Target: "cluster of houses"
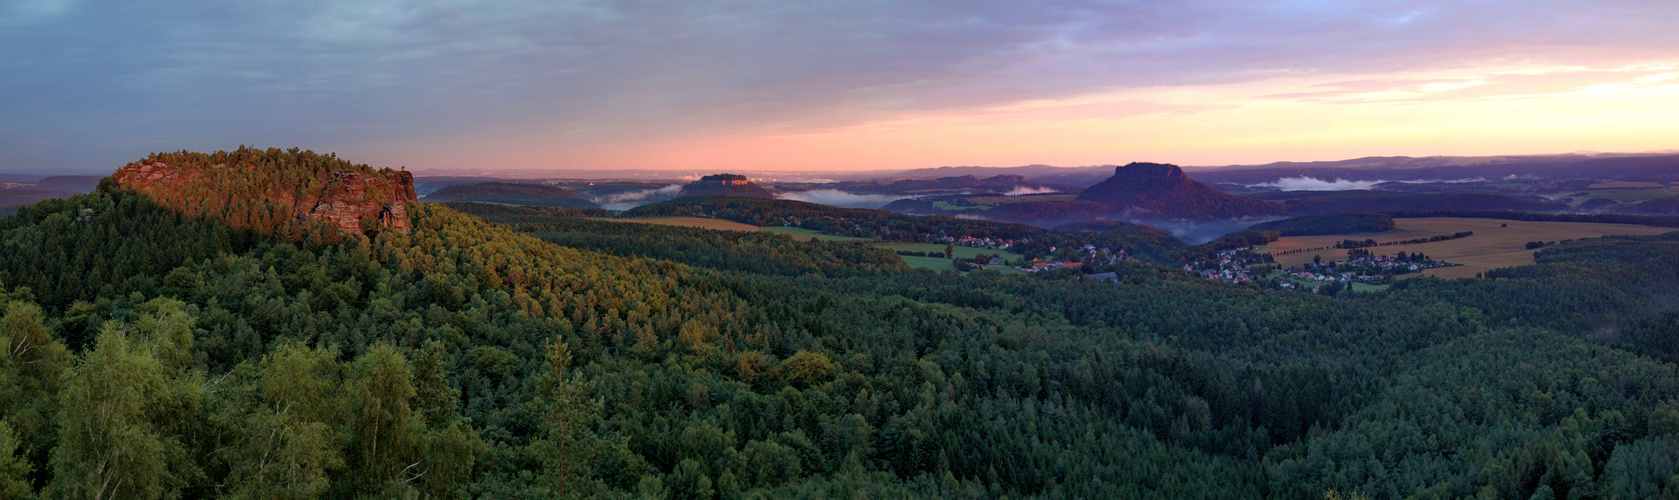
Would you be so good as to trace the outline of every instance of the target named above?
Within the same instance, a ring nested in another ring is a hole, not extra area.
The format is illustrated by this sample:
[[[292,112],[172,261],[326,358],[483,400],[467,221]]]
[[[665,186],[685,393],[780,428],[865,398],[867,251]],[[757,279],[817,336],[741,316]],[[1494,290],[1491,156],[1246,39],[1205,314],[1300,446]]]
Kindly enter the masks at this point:
[[[1234,283],[1243,283],[1255,281],[1249,269],[1249,265],[1269,263],[1274,261],[1271,255],[1257,252],[1251,247],[1221,251],[1209,260],[1195,260],[1182,266],[1183,270],[1197,274],[1207,279],[1211,280]]]
[[[1354,252],[1348,259],[1305,263],[1287,271],[1290,276],[1302,280],[1325,282],[1336,281],[1347,283],[1355,281],[1362,282],[1387,282],[1392,276],[1420,272],[1424,270],[1458,265],[1432,259],[1420,254],[1407,255],[1402,252],[1393,256]]]
[[[1077,269],[1087,264],[1094,266],[1110,265],[1133,259],[1122,249],[1115,250],[1103,247],[1099,248],[1092,244],[1072,247],[1072,251],[1077,257],[1076,261],[1039,260],[1022,265],[1018,269],[1029,272],[1058,269]],[[1052,255],[1059,253],[1059,247],[1049,247]]]
[[[933,238],[927,241],[933,243],[947,243],[961,246],[1002,250],[1006,250],[1015,245],[1017,241],[1013,239],[993,238],[988,237],[980,238],[968,236],[953,237],[947,236],[942,236],[937,238]],[[1022,239],[1018,241],[1023,244],[1027,239]]]
[[[1212,259],[1192,261],[1181,266],[1184,271],[1195,273],[1206,279],[1232,283],[1255,283],[1267,289],[1298,290],[1319,293],[1328,285],[1335,284],[1337,289],[1355,282],[1376,284],[1390,282],[1394,275],[1414,273],[1429,269],[1459,265],[1436,260],[1421,254],[1376,255],[1364,250],[1353,250],[1348,259],[1308,262],[1271,275],[1272,266],[1254,267],[1275,262],[1271,255],[1257,252],[1250,247],[1218,252]]]

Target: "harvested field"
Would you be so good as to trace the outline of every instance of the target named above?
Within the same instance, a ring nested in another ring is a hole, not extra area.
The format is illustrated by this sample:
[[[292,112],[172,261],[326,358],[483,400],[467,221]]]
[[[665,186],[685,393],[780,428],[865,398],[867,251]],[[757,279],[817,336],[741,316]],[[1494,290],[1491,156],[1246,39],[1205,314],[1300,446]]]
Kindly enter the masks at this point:
[[[1373,239],[1379,242],[1398,241],[1471,231],[1475,234],[1464,238],[1428,243],[1379,247],[1370,249],[1377,254],[1410,253],[1420,252],[1433,258],[1463,266],[1427,270],[1422,274],[1447,278],[1472,277],[1477,273],[1501,267],[1532,264],[1534,250],[1525,249],[1525,243],[1532,241],[1554,242],[1563,240],[1614,235],[1643,235],[1667,233],[1675,229],[1626,224],[1519,221],[1465,218],[1409,218],[1396,220],[1398,227],[1390,231],[1371,234],[1286,237],[1259,249],[1274,254],[1289,250],[1331,247],[1337,242],[1348,239]],[[1276,256],[1276,260],[1285,268],[1311,261],[1315,254],[1325,259],[1345,259],[1347,250],[1326,248],[1320,251],[1306,251]]]

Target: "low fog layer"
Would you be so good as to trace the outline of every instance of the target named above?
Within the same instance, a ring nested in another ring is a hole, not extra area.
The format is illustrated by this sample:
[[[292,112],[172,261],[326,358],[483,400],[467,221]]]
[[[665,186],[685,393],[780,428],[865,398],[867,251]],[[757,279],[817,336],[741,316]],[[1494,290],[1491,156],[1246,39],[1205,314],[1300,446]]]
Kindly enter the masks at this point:
[[[1053,188],[1045,187],[1032,187],[1020,186],[1003,193],[1006,196],[1015,196],[1039,194],[1052,194],[1061,192]]]
[[[1283,219],[1287,217],[1244,217],[1240,218],[1208,221],[1137,220],[1126,220],[1126,222],[1151,226],[1160,229],[1189,244],[1199,244],[1208,242],[1230,233],[1245,229],[1256,224]]]
[[[593,198],[589,200],[608,210],[624,210],[652,202],[674,197],[681,191],[683,184],[671,184],[660,188],[629,192]]]
[[[1312,177],[1285,177],[1273,182],[1254,184],[1248,187],[1259,187],[1264,186],[1275,187],[1289,191],[1330,191],[1353,190],[1367,190],[1382,182],[1378,180],[1372,181],[1360,181],[1337,179],[1328,181]]]
[[[848,192],[835,189],[788,192],[777,193],[775,198],[800,201],[846,208],[858,208],[879,209],[892,202],[900,199],[911,198],[913,196],[881,194],[861,194]]]

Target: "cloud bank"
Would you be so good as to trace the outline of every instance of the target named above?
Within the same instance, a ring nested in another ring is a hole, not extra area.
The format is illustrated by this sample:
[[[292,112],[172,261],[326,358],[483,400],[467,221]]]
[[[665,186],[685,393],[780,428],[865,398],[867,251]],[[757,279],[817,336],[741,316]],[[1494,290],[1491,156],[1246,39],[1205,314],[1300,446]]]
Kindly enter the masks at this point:
[[[1038,187],[1036,188],[1024,186],[1018,186],[1004,193],[1005,196],[1015,196],[1041,194],[1048,194],[1059,193],[1059,191],[1055,189],[1047,187]]]
[[[1273,182],[1249,185],[1251,187],[1266,186],[1279,188],[1284,190],[1319,191],[1367,190],[1384,181],[1360,181],[1337,179],[1327,181],[1313,177],[1304,176],[1302,177],[1285,177]]]

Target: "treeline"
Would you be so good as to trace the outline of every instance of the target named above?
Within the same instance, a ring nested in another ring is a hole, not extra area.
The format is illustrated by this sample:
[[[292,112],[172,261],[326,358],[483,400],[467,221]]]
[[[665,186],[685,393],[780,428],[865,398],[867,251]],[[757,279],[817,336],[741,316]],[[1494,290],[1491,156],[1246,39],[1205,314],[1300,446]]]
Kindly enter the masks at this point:
[[[946,252],[927,252],[919,251],[897,250],[895,254],[903,256],[925,257],[938,258],[946,258]]]
[[[1363,241],[1348,239],[1336,243],[1333,248],[1342,249],[1352,249],[1382,246],[1391,246],[1417,244],[1459,239],[1474,235],[1473,231],[1463,231],[1447,235],[1436,235],[1428,237],[1382,242],[1378,242],[1373,239],[1367,239]]]

